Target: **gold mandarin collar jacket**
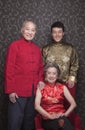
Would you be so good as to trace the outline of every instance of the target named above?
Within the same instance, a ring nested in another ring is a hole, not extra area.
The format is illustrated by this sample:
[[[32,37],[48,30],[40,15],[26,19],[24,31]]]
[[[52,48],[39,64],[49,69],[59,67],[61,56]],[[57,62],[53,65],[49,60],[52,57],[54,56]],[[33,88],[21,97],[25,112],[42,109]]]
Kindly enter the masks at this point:
[[[53,62],[58,64],[61,71],[60,80],[60,81],[65,82],[69,79],[72,80],[76,80],[77,72],[79,66],[78,65],[78,56],[76,51],[72,45],[64,43],[53,43],[51,44],[50,44],[44,47],[42,50],[44,62],[45,64],[49,62]]]

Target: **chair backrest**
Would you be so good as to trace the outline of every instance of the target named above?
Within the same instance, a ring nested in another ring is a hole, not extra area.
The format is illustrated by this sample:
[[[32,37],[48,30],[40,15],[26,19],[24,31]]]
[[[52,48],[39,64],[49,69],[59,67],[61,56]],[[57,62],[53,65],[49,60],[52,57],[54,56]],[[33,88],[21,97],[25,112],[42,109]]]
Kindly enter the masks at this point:
[[[41,119],[42,119],[40,114],[37,114],[35,118],[35,124],[36,130],[44,130],[42,127],[41,123]]]

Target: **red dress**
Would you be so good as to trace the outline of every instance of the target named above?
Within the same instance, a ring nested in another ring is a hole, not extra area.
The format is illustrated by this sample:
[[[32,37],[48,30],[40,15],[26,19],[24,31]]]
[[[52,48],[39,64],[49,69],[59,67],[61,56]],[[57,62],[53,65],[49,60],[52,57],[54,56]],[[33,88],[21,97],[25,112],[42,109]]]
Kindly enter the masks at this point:
[[[53,85],[47,84],[46,84],[43,90],[41,90],[42,97],[41,101],[41,105],[47,112],[51,114],[52,113],[54,112],[59,113],[64,113],[65,112],[64,101],[64,91],[63,93],[64,89],[64,85],[60,84],[61,83],[57,83]]]

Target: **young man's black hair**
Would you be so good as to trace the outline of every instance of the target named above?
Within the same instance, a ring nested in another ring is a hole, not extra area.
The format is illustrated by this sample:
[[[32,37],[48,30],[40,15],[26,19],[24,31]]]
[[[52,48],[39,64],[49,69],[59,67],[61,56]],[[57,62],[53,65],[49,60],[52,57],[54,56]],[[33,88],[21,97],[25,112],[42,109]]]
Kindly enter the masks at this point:
[[[62,29],[64,33],[65,29],[63,23],[59,21],[56,22],[51,25],[51,31],[52,33],[52,29],[55,27],[62,28]]]

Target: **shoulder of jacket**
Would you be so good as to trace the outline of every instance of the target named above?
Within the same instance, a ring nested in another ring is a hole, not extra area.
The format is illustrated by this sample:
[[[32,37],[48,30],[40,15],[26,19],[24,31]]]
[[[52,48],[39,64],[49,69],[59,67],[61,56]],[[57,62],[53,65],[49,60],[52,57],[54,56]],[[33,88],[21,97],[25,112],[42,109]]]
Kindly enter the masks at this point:
[[[34,42],[32,42],[32,44],[34,47],[39,49],[40,47]]]
[[[63,46],[68,48],[75,49],[73,45],[70,43],[63,43]]]
[[[9,48],[16,47],[17,47],[17,46],[20,42],[20,40],[16,40],[14,41],[9,44]]]
[[[51,48],[52,44],[48,44],[46,45],[41,49],[44,50],[49,50],[47,49]]]
[[[72,43],[63,43],[66,45],[70,47],[74,47]]]
[[[32,41],[32,46],[35,52],[36,51],[37,51],[41,53],[41,49],[38,45],[33,42]]]

